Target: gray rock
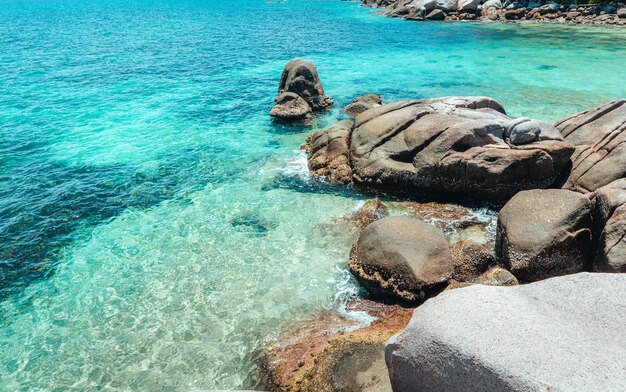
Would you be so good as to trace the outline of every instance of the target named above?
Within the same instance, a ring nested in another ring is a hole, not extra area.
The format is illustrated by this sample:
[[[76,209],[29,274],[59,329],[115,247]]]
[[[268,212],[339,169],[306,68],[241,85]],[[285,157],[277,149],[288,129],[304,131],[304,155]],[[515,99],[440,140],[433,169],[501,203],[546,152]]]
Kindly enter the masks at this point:
[[[620,18],[626,18],[626,7],[624,8],[619,8],[616,12],[617,16]]]
[[[308,167],[311,172],[318,175],[327,177],[329,181],[333,183],[346,184],[352,181],[352,171],[349,162],[348,152],[349,148],[349,138],[353,125],[352,121],[344,120],[319,131],[315,132],[307,137],[307,142],[304,147],[308,154]]]
[[[604,272],[626,272],[626,179],[619,179],[597,190],[594,194],[595,201],[594,220],[594,238],[596,238],[596,254],[594,262],[594,270]]]
[[[381,96],[377,94],[365,94],[355,99],[344,109],[347,114],[354,117],[359,114],[374,107],[381,106],[382,102]]]
[[[499,0],[488,0],[482,5],[482,9],[486,9],[493,8],[501,9],[502,7],[502,2]]]
[[[424,17],[424,19],[429,20],[444,20],[445,18],[445,14],[442,10],[436,9],[435,9],[431,11]]]
[[[415,310],[409,325],[399,334],[392,337],[386,344],[386,360],[394,392],[430,391],[447,392],[469,391],[479,392],[578,391],[626,391],[624,335],[626,315],[626,275],[581,273],[526,285],[509,287],[473,286],[447,291],[427,301]]]
[[[555,124],[566,140],[576,148],[571,157],[572,167],[563,187],[585,193],[594,191],[618,179],[626,177],[626,98],[609,102],[592,109],[578,113],[560,121]]]
[[[577,192],[559,189],[522,191],[515,196],[499,211],[496,244],[496,258],[519,279],[526,282],[539,280],[555,276],[576,273],[587,267],[592,253],[591,234],[592,226],[591,203],[587,197]]]
[[[449,12],[456,11],[457,9],[457,0],[437,0],[437,3],[436,8],[441,10],[445,12]]]
[[[481,3],[481,0],[458,0],[457,6],[457,10],[460,12],[476,11]]]
[[[399,216],[385,218],[376,221],[367,226],[361,233],[351,252],[349,266],[351,272],[365,289],[375,297],[383,297],[412,302],[419,301],[425,297],[428,291],[447,281],[453,273],[450,250],[447,242],[441,230],[420,220]]]
[[[313,112],[311,108],[304,99],[295,93],[283,92],[275,100],[276,105],[271,110],[269,115],[275,118],[286,121],[290,121],[303,120],[311,117]]]
[[[307,102],[313,111],[317,111],[322,110],[333,104],[332,98],[326,96],[315,66],[311,61],[296,58],[287,63],[282,73],[279,85],[279,95],[284,92],[289,92],[297,94]]]
[[[423,10],[422,12],[428,13],[429,12],[435,9],[437,2],[436,0],[415,0],[410,2],[407,6],[414,10]]]
[[[516,138],[511,141],[510,134],[519,125],[519,120],[506,116],[502,107],[497,101],[486,97],[447,97],[427,100],[395,102],[372,109],[356,117],[351,139],[350,155],[355,181],[369,185],[406,191],[431,191],[498,200],[506,199],[523,189],[544,188],[552,185],[569,159],[573,149],[551,125],[538,122],[528,123],[539,128],[519,133],[525,137],[530,133],[536,136],[532,143],[516,144],[518,132],[514,132]]]

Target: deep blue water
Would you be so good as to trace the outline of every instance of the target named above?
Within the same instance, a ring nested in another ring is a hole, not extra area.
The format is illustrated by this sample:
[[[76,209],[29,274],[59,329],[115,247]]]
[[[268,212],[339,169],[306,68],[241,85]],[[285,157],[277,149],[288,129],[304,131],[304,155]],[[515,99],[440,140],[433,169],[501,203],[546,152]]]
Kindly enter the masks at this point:
[[[488,95],[500,100],[511,114],[551,120],[625,95],[626,31],[621,29],[556,26],[408,22],[381,17],[353,2],[294,0],[282,2],[247,1],[122,1],[0,1],[0,390],[96,390],[103,389],[182,390],[254,386],[257,350],[287,325],[311,316],[318,309],[335,307],[355,289],[344,270],[351,239],[332,230],[332,221],[357,207],[360,197],[344,189],[325,186],[307,177],[303,155],[297,150],[308,132],[343,116],[339,109],[360,93],[381,92],[386,100],[454,95]],[[336,108],[305,128],[274,125],[268,115],[284,63],[298,55],[315,61],[328,94],[335,98]]]

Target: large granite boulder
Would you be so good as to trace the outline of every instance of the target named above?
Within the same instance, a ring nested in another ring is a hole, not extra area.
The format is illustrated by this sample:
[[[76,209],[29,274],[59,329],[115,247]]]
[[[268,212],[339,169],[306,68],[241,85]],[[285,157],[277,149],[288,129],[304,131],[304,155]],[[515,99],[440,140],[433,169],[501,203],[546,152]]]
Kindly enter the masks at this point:
[[[594,228],[594,236],[596,240],[596,253],[593,265],[595,271],[610,272],[626,272],[626,179],[621,178],[597,190],[594,194],[595,199]]]
[[[310,171],[315,174],[322,176],[326,176],[329,181],[333,183],[346,184],[352,181],[352,171],[348,159],[349,139],[353,124],[350,120],[343,120],[308,136],[304,149],[308,152],[308,166]]]
[[[285,105],[282,103],[286,98],[283,93],[292,93],[302,98],[308,105],[312,111],[320,111],[333,104],[332,98],[326,96],[315,66],[311,61],[296,58],[288,62],[285,67],[281,76],[278,92],[278,96],[275,100],[277,105]],[[270,114],[275,117],[287,120],[287,118],[280,117],[281,111],[273,109]]]
[[[362,231],[351,252],[349,264],[350,270],[360,284],[373,296],[411,302],[421,301],[430,290],[446,282],[453,272],[449,246],[441,230],[422,221],[406,217],[389,217],[373,222]]]
[[[560,130],[565,139],[575,147],[575,151],[571,157],[572,167],[563,187],[586,193],[591,192],[618,179],[626,177],[626,99],[615,100],[589,110],[584,111],[557,122],[555,126]]]
[[[552,125],[525,118],[512,118],[506,115],[500,103],[488,97],[446,97],[435,99],[396,102],[368,110],[356,117],[350,145],[350,159],[355,181],[369,185],[407,191],[414,190],[456,194],[484,199],[505,200],[521,190],[547,187],[553,184],[568,161],[573,149]]]
[[[519,279],[526,282],[539,280],[555,276],[580,272],[587,267],[592,256],[592,204],[586,196],[580,193],[561,189],[523,191],[514,196],[501,210],[498,217],[496,244],[496,255],[499,261]]]
[[[386,347],[386,360],[394,392],[425,391],[452,392],[465,391],[482,392],[573,391],[626,391],[624,335],[626,315],[626,275],[582,273],[525,285],[509,287],[496,287],[479,285],[447,291],[427,301],[415,310],[412,319],[405,330],[388,341]]]

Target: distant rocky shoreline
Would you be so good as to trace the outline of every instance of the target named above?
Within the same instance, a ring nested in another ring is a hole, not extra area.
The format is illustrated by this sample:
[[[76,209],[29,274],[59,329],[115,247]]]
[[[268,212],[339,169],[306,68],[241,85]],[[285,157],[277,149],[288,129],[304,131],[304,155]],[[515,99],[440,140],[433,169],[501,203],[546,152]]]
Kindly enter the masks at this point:
[[[621,348],[626,316],[626,183],[626,99],[617,99],[551,123],[524,117],[511,117],[496,99],[480,96],[430,98],[384,103],[379,95],[369,94],[357,98],[343,110],[351,117],[310,134],[302,148],[307,152],[309,172],[332,184],[351,185],[399,195],[400,201],[368,200],[361,209],[341,219],[353,233],[354,242],[346,261],[347,267],[368,297],[356,299],[348,306],[376,320],[362,327],[343,317],[324,315],[296,331],[287,332],[282,341],[265,349],[263,368],[272,391],[432,391],[451,392],[461,390],[519,392],[533,390],[626,390],[623,368],[626,354]],[[334,103],[325,93],[313,62],[295,58],[286,65],[271,115],[277,120],[291,122],[306,120]],[[465,205],[468,201],[490,203],[498,218],[490,233]],[[488,234],[450,239],[450,227],[460,233],[464,229]],[[454,203],[440,203],[441,195]]]
[[[536,22],[601,25],[626,26],[626,4],[622,3],[598,4],[575,4],[563,5],[547,0],[383,0],[362,0],[363,5],[374,8],[379,8],[381,13],[388,16],[410,20],[425,21],[441,20],[450,21],[470,21],[474,20],[512,22]]]

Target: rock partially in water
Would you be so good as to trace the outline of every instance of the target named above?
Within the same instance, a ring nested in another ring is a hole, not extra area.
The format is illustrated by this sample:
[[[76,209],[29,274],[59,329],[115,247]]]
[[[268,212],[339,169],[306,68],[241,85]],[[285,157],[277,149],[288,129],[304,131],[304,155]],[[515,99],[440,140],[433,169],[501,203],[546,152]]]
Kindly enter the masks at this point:
[[[373,222],[362,231],[350,254],[349,268],[358,281],[373,297],[410,302],[417,302],[423,300],[427,294],[437,289],[451,277],[453,270],[449,246],[441,230],[422,221],[406,217],[389,217]]]
[[[379,198],[375,198],[366,201],[361,208],[344,218],[345,219],[353,223],[356,228],[361,229],[367,227],[370,223],[388,216],[388,208],[381,202]]]
[[[394,305],[387,305],[366,300],[358,299],[350,302],[347,307],[348,313],[361,312],[375,319],[370,325],[358,325],[354,319],[340,316],[333,312],[324,313],[315,319],[293,330],[287,332],[276,342],[265,349],[263,354],[262,369],[270,391],[356,391],[383,392],[391,389],[386,366],[384,360],[384,343],[391,336],[406,326],[412,314],[413,309]]]
[[[372,109],[357,116],[350,140],[350,160],[355,181],[368,185],[393,190],[425,192],[429,191],[480,199],[505,200],[521,190],[547,187],[553,184],[568,161],[573,149],[553,126],[539,121],[522,121],[506,116],[500,103],[488,97],[448,97],[428,100],[396,102]],[[521,140],[517,136],[517,127],[523,127],[522,136],[523,144],[515,144]]]
[[[305,100],[295,93],[287,92],[282,92],[275,100],[276,105],[271,109],[270,114],[274,118],[290,122],[293,121],[305,120],[311,118],[313,113],[311,108]]]
[[[365,94],[355,99],[344,109],[347,114],[354,117],[361,113],[374,107],[382,106],[382,99],[380,95],[376,94]]]
[[[454,279],[464,281],[470,281],[478,277],[485,272],[490,267],[496,264],[495,256],[486,248],[482,245],[473,241],[459,241],[451,248],[452,260],[454,268]]]
[[[575,146],[575,151],[571,158],[571,168],[565,181],[564,187],[585,193],[594,191],[616,180],[626,177],[626,99],[619,99],[576,114],[560,121],[555,124],[568,142]]]
[[[302,147],[308,152],[308,167],[311,172],[317,175],[324,176],[332,183],[346,184],[352,182],[352,171],[349,161],[349,140],[353,125],[350,120],[343,120],[319,131],[315,132],[307,137],[306,144]]]
[[[279,96],[284,93],[293,93],[301,97],[310,107],[313,112],[323,110],[333,104],[332,98],[326,96],[315,65],[310,61],[297,58],[288,62],[285,67],[281,76],[278,92]]]
[[[501,209],[498,219],[496,253],[497,259],[518,278],[526,283],[555,276],[579,272],[588,267],[592,253],[591,231],[592,217],[592,205],[587,197],[577,192],[559,189],[531,190],[518,193]]]
[[[626,315],[626,274],[595,274],[583,273],[515,287],[495,287],[476,285],[458,290],[451,290],[427,301],[415,311],[406,329],[386,342],[386,359],[394,392],[411,392],[416,390],[446,392],[468,391],[479,392],[504,391],[508,392],[545,391],[626,391],[624,372],[626,357],[623,340]]]
[[[596,252],[593,265],[594,270],[604,272],[626,272],[626,179],[621,178],[597,190],[594,194],[595,201],[594,218],[594,236],[596,244]]]

